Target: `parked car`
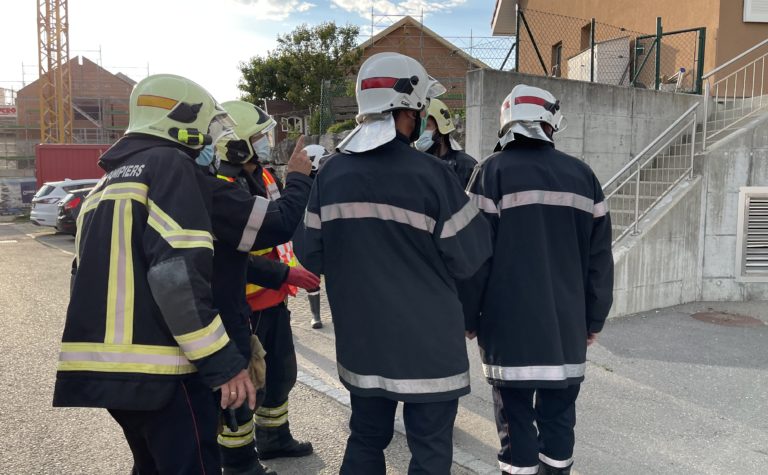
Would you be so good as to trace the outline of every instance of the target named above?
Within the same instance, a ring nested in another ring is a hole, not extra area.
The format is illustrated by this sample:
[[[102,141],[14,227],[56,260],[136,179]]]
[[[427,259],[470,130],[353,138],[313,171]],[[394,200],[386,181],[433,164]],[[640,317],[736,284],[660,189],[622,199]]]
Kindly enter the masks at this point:
[[[72,191],[61,200],[58,205],[58,215],[55,227],[58,232],[75,235],[77,230],[76,225],[77,218],[83,202],[88,194],[94,187],[88,187]]]
[[[95,185],[99,180],[97,179],[88,179],[68,180],[44,183],[34,196],[32,200],[32,207],[30,219],[33,224],[44,226],[55,226],[58,214],[58,203],[71,191]]]

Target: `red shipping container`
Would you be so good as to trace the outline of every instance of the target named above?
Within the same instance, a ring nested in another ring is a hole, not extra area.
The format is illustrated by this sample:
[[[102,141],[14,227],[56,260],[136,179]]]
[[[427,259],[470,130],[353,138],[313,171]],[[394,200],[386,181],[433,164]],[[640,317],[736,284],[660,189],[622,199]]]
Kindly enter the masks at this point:
[[[68,178],[73,179],[101,178],[105,171],[98,166],[99,157],[112,145],[104,144],[39,144],[35,146],[37,188],[41,187],[44,182],[61,181]]]

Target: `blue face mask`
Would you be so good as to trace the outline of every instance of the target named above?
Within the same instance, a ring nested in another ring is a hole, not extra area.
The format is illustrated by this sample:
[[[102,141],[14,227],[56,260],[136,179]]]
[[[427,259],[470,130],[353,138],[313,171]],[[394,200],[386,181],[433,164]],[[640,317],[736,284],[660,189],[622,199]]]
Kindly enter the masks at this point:
[[[272,148],[267,137],[263,137],[252,144],[255,154],[259,163],[265,164],[269,164],[272,159]]]
[[[424,130],[423,132],[415,142],[414,145],[416,149],[420,151],[425,152],[431,148],[434,144],[434,130]]]
[[[205,167],[209,167],[214,161],[214,151],[213,144],[209,144],[211,145],[207,145],[201,149],[199,154],[195,161],[199,165]]]

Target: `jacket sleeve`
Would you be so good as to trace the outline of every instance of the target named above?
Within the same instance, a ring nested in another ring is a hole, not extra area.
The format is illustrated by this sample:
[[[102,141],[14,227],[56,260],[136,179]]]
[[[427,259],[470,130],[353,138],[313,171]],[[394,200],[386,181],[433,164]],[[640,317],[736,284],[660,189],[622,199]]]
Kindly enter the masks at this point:
[[[207,178],[213,190],[213,228],[218,239],[226,245],[230,245],[242,252],[261,249],[285,243],[290,240],[301,220],[312,183],[312,179],[300,173],[290,173],[285,188],[279,200],[271,201],[262,197],[255,197],[243,189],[213,177]]]
[[[463,188],[466,188],[470,180],[477,162],[474,158],[462,152],[459,152],[459,157],[457,160],[457,168],[456,172],[458,176],[460,182]]]
[[[501,199],[497,181],[495,175],[492,170],[493,168],[492,158],[484,162],[478,169],[468,186],[468,195],[471,201],[482,213],[491,225],[492,237],[495,242],[495,235],[497,231],[500,218],[498,208],[498,204]]]
[[[220,386],[246,367],[247,363],[229,339],[217,310],[213,308],[211,289],[213,246],[210,221],[201,182],[202,174],[188,158],[179,156],[163,158],[162,171],[159,166],[153,168],[149,178],[147,197],[147,221],[142,242],[148,266],[147,276],[149,287],[169,330],[189,361],[195,365],[204,383],[213,388]],[[114,211],[129,218],[129,202]]]
[[[290,267],[280,261],[269,259],[263,256],[249,255],[247,274],[247,279],[248,283],[257,285],[268,289],[277,290],[281,288],[287,278]]]
[[[597,333],[601,331],[613,302],[614,266],[612,251],[612,231],[610,214],[599,181],[593,175],[593,181],[595,188],[594,210],[593,214],[594,218],[590,242],[590,251],[586,295],[587,325],[589,333]]]
[[[491,259],[487,259],[473,277],[463,280],[456,281],[459,298],[462,304],[465,320],[465,329],[468,331],[476,331],[479,317],[481,313],[487,281],[490,275],[491,263]]]
[[[312,188],[303,223],[294,239],[294,249],[303,267],[319,276],[323,273],[323,254],[322,225],[320,211],[321,204],[320,199],[320,191],[322,179],[322,169]]]
[[[492,246],[488,223],[481,215],[478,209],[469,199],[461,187],[455,174],[446,167],[441,167],[443,183],[437,191],[439,202],[439,214],[437,218],[433,236],[437,247],[450,274],[456,279],[461,280],[473,277],[484,262],[491,256]]]

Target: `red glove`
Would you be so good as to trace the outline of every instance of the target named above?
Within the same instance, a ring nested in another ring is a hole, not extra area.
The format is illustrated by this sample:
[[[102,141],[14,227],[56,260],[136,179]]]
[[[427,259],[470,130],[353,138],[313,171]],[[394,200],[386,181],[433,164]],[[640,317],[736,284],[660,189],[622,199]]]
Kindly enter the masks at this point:
[[[320,283],[320,278],[312,273],[301,267],[290,267],[285,283],[289,285],[292,285],[306,290],[318,288]]]

